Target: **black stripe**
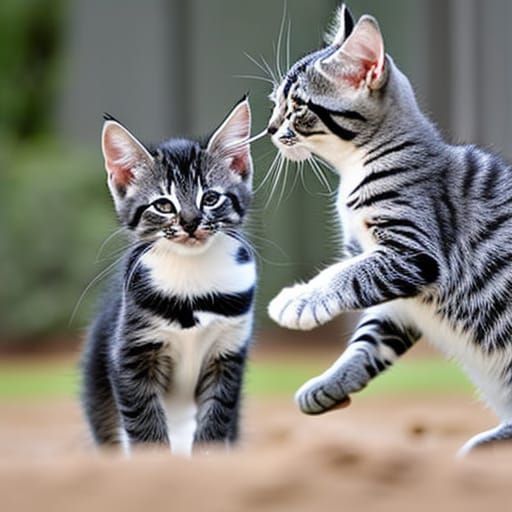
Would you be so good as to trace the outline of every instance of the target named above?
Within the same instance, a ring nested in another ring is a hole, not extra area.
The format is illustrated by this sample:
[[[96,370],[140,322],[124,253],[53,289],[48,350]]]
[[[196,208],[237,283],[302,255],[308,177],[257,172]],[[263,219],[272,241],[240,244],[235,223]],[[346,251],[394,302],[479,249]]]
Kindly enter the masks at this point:
[[[236,212],[240,217],[243,216],[244,211],[241,206],[237,196],[234,194],[230,192],[226,192],[225,195],[231,200],[233,207],[234,208]]]
[[[308,108],[317,115],[320,119],[331,132],[339,137],[344,140],[349,141],[353,140],[357,135],[357,133],[350,130],[342,127],[332,119],[330,110],[318,105],[308,102]]]
[[[383,157],[393,153],[399,152],[406,148],[415,146],[417,143],[413,141],[406,141],[402,143],[384,150],[380,153],[370,158],[364,162],[365,166]]]
[[[129,221],[128,226],[131,229],[135,229],[135,228],[139,223],[143,213],[150,205],[148,204],[138,206],[131,220]]]
[[[316,135],[324,135],[327,133],[323,130],[320,130],[306,131],[300,128],[299,126],[295,125],[294,130],[301,135],[305,137]]]
[[[135,357],[151,352],[157,351],[162,348],[163,344],[162,342],[150,342],[148,343],[131,345],[123,347],[122,353],[123,357]]]
[[[327,108],[315,103],[308,101],[307,105],[309,109],[316,113],[316,111],[321,111],[326,114],[333,116],[345,117],[345,118],[353,120],[357,120],[365,122],[367,121],[367,118],[360,113],[356,111],[343,109],[344,110],[336,110]]]
[[[362,335],[351,341],[350,344],[357,343],[365,342],[374,346],[378,346],[378,343],[375,337],[370,334],[366,333]]]
[[[397,167],[399,168],[388,169],[368,174],[361,181],[350,193],[349,196],[353,194],[357,191],[362,187],[374,181],[404,173],[414,169],[416,169],[411,167]]]
[[[476,160],[475,150],[472,146],[468,146],[465,154],[466,160],[466,170],[462,186],[463,196],[467,197],[471,188],[478,169],[478,163]]]
[[[346,5],[345,4],[344,15],[344,19],[345,33],[344,35],[345,41],[352,32],[354,28],[354,21],[350,11]]]
[[[500,173],[502,172],[502,168],[499,161],[493,158],[491,162],[491,165],[486,174],[484,180],[482,194],[484,198],[491,199],[494,197],[494,193],[499,177]]]
[[[352,280],[352,288],[358,304],[363,305],[365,304],[365,302],[362,295],[361,285],[360,284],[357,276],[354,276]]]
[[[382,338],[381,343],[389,347],[395,352],[398,357],[407,351],[407,350],[412,344],[410,341],[400,336],[395,336],[388,338]]]
[[[378,202],[385,201],[398,198],[400,195],[398,192],[392,190],[371,196],[363,201],[359,202],[354,206],[354,210],[370,206]]]
[[[421,228],[413,221],[409,219],[403,218],[398,219],[389,217],[385,217],[374,220],[369,223],[370,225],[374,225],[381,228],[406,227],[410,227],[413,231],[421,234],[428,238],[431,235]]]
[[[252,306],[254,294],[254,286],[245,291],[237,293],[213,293],[203,296],[197,296],[190,299],[186,299],[175,296],[168,296],[163,294],[158,291],[149,289],[146,283],[143,290],[136,290],[134,301],[138,306],[172,322],[178,322],[184,328],[189,328],[197,325],[198,321],[194,314],[197,312],[207,312],[217,314],[228,317],[240,316],[248,312]]]

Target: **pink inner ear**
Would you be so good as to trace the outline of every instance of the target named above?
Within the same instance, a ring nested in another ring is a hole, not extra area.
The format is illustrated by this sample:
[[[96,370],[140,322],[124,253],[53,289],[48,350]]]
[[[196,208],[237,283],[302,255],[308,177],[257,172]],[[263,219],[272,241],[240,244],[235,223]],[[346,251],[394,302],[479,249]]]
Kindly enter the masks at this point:
[[[243,176],[247,173],[250,166],[249,158],[247,152],[243,152],[238,154],[234,156],[231,162],[230,167],[234,172]]]
[[[358,86],[364,80],[370,85],[378,80],[382,75],[384,67],[384,45],[380,31],[373,21],[363,19],[356,27],[353,33],[345,42],[340,50],[339,60],[343,56],[351,62],[343,74],[346,79],[354,85]]]
[[[105,159],[105,166],[111,180],[118,186],[124,187],[130,184],[133,178],[133,172],[132,170],[136,163],[133,153],[133,149],[129,147],[126,143],[111,134],[106,134],[103,147]]]
[[[116,185],[124,187],[128,186],[133,180],[133,176],[132,167],[119,166],[114,164],[107,163],[110,173],[110,178],[114,181]]]

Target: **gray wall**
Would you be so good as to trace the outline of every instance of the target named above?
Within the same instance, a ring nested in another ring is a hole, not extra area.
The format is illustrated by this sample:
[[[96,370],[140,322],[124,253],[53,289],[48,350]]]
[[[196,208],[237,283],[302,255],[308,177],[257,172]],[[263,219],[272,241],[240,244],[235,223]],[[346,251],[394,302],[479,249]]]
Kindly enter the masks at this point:
[[[74,0],[70,2],[67,56],[63,70],[66,85],[63,91],[59,119],[62,135],[68,139],[97,146],[101,112],[108,111],[117,116],[144,140],[156,140],[180,134],[203,134],[213,129],[245,91],[250,90],[254,116],[253,132],[264,128],[270,107],[267,97],[269,85],[262,81],[236,78],[245,74],[262,75],[261,71],[243,54],[247,52],[258,58],[262,55],[275,66],[275,50],[284,2],[272,0]],[[423,107],[452,141],[471,141],[492,146],[512,157],[512,34],[508,28],[512,19],[512,2],[504,0],[352,0],[349,4],[355,14],[372,13],[379,19],[389,52],[411,79]],[[263,255],[262,303],[281,286],[298,276],[307,277],[321,264],[330,261],[335,253],[335,216],[319,184],[308,172],[307,185],[312,195],[299,186],[277,208],[276,201],[265,207],[270,191],[264,188],[257,194],[252,225],[256,243]],[[291,22],[291,55],[292,61],[319,44],[331,14],[337,4],[335,0],[288,0],[288,15]],[[253,146],[258,183],[265,174],[274,153],[267,140]],[[276,242],[285,253],[274,247]]]

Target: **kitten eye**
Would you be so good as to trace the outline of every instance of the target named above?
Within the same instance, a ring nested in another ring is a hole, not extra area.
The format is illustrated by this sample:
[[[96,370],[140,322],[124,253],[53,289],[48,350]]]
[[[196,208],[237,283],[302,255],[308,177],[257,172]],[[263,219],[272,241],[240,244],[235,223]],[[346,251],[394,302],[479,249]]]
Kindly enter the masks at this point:
[[[173,203],[168,199],[162,198],[153,202],[153,205],[156,210],[161,213],[168,214],[175,213],[176,209]]]
[[[203,196],[202,197],[202,205],[208,207],[208,208],[212,208],[218,204],[221,199],[221,194],[213,190],[208,190],[210,191],[205,192]]]

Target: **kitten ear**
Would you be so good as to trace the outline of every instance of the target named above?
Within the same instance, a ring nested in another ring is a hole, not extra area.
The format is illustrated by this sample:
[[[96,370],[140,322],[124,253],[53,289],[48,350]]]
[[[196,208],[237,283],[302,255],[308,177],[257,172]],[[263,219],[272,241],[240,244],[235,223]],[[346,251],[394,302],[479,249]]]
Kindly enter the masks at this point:
[[[325,74],[335,79],[343,79],[358,88],[362,82],[372,90],[378,89],[384,84],[385,70],[385,55],[383,38],[378,23],[372,16],[364,15],[358,22],[354,28],[352,33],[335,53],[319,63],[321,71]]]
[[[104,124],[102,132],[102,150],[105,162],[105,168],[108,174],[109,182],[109,186],[114,196],[123,197],[126,193],[127,188],[132,184],[138,169],[151,167],[154,161],[146,148],[125,128],[119,123],[112,119],[108,119]]]
[[[206,151],[227,161],[230,169],[235,173],[245,179],[251,176],[252,172],[252,161],[250,151],[250,145],[243,142],[248,140],[250,136],[251,124],[251,112],[249,102],[246,95],[233,109],[221,125],[210,138]]]
[[[331,30],[329,30],[325,38],[328,45],[339,46],[344,42],[346,38],[350,36],[353,30],[355,23],[352,15],[347,5],[343,3],[337,10],[334,23],[333,24]]]

